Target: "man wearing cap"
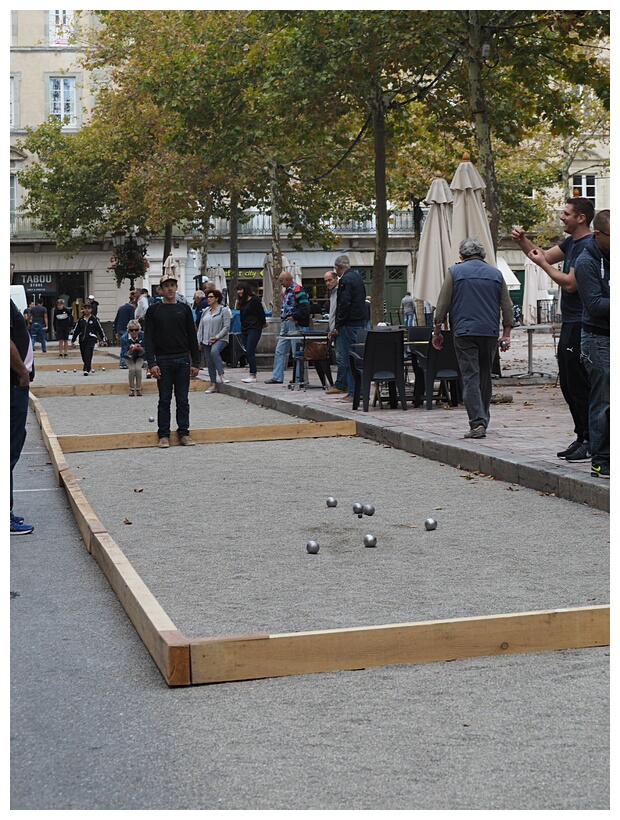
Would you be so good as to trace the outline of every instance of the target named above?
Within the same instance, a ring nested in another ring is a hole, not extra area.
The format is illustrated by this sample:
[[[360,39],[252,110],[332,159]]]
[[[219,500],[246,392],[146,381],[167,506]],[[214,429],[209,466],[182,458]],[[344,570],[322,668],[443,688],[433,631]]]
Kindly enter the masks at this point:
[[[160,449],[169,447],[172,393],[175,393],[177,430],[181,446],[190,446],[196,444],[189,436],[189,378],[196,378],[199,371],[199,351],[196,330],[191,309],[188,304],[178,301],[176,297],[178,282],[173,273],[165,273],[160,280],[162,299],[149,307],[145,315],[145,351],[148,367],[153,377],[157,380],[159,396],[158,409],[158,435]]]
[[[99,303],[92,294],[88,296],[88,302],[91,306],[93,316],[97,316],[98,309],[99,305]]]

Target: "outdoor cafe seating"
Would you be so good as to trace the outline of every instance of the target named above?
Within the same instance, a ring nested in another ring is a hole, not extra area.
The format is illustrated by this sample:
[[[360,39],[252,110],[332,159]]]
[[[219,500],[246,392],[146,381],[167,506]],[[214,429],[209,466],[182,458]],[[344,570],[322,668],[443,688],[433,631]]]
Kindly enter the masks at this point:
[[[361,399],[364,412],[369,412],[371,383],[384,383],[388,386],[390,406],[396,409],[399,399],[403,410],[407,410],[404,369],[404,337],[401,329],[389,327],[379,328],[375,328],[359,332],[349,354],[349,363],[354,379],[354,392],[352,410],[358,410]]]
[[[462,381],[457,359],[451,330],[442,330],[443,344],[441,351],[432,346],[431,337],[432,329],[427,327],[410,327],[408,331],[408,345],[411,357],[411,362],[415,376],[413,407],[419,407],[424,396],[426,410],[433,409],[433,400],[448,400],[452,406],[457,406],[462,400]],[[435,382],[439,383],[437,391],[435,389]]]

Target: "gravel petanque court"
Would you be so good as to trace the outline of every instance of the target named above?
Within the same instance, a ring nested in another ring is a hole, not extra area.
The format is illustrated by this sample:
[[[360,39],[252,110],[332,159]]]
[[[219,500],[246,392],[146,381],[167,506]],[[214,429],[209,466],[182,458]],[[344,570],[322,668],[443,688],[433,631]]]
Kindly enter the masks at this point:
[[[67,459],[91,506],[180,631],[192,638],[255,632],[281,633],[596,605],[608,602],[609,517],[606,513],[417,457],[358,437],[200,445],[163,451],[153,448],[67,454]],[[290,422],[290,417],[217,394],[207,410],[191,396],[193,427]],[[55,432],[84,432],[91,424],[88,399],[44,401]],[[141,417],[125,417],[118,428],[113,413],[97,413],[100,422],[119,429],[145,429]],[[351,509],[355,501],[376,505],[375,516],[358,519]],[[311,556],[305,549],[309,538],[319,541],[320,553]],[[430,515],[438,519],[437,531],[426,532],[423,521]],[[377,548],[363,547],[365,533],[377,536]],[[331,494],[339,501],[335,510],[325,504]],[[97,397],[97,402],[113,403],[117,397]]]

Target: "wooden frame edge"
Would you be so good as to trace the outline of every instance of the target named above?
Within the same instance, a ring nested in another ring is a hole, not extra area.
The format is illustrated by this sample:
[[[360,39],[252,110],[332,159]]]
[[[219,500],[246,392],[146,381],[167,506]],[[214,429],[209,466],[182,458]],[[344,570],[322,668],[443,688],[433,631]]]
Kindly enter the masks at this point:
[[[191,681],[191,672],[189,646],[190,642],[176,627],[115,541],[108,532],[92,533],[92,554],[99,565],[149,653],[169,686],[189,685]]]
[[[262,636],[240,636],[217,639],[193,639],[190,645],[192,682],[198,684],[343,670],[352,670],[396,664],[446,661],[473,657],[609,645],[610,633],[610,607],[601,606],[498,615],[448,620]]]
[[[352,420],[321,422],[306,422],[289,424],[259,425],[218,428],[200,428],[191,430],[192,439],[198,444],[263,441],[351,436],[357,436],[357,422]],[[140,432],[136,433],[95,434],[91,435],[63,435],[56,437],[63,453],[151,447],[157,446],[158,438],[156,432]],[[179,445],[178,435],[173,431],[170,436],[171,445]]]

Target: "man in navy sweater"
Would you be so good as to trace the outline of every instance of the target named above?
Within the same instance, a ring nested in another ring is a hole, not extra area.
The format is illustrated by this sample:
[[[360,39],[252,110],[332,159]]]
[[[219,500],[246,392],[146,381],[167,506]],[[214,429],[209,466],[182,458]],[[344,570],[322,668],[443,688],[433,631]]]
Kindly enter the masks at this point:
[[[593,235],[576,262],[575,275],[583,304],[581,339],[581,357],[590,378],[589,428],[592,459],[591,466],[591,475],[609,479],[610,475],[610,210],[602,210],[595,216],[593,224]]]
[[[152,376],[157,380],[159,396],[158,409],[158,426],[159,448],[166,448],[170,446],[171,399],[174,390],[176,405],[176,418],[180,443],[186,447],[196,444],[189,436],[189,378],[196,378],[199,371],[199,351],[196,330],[190,305],[178,301],[176,296],[178,282],[172,274],[164,274],[160,280],[163,300],[150,306],[145,315],[145,351],[148,367]]]

